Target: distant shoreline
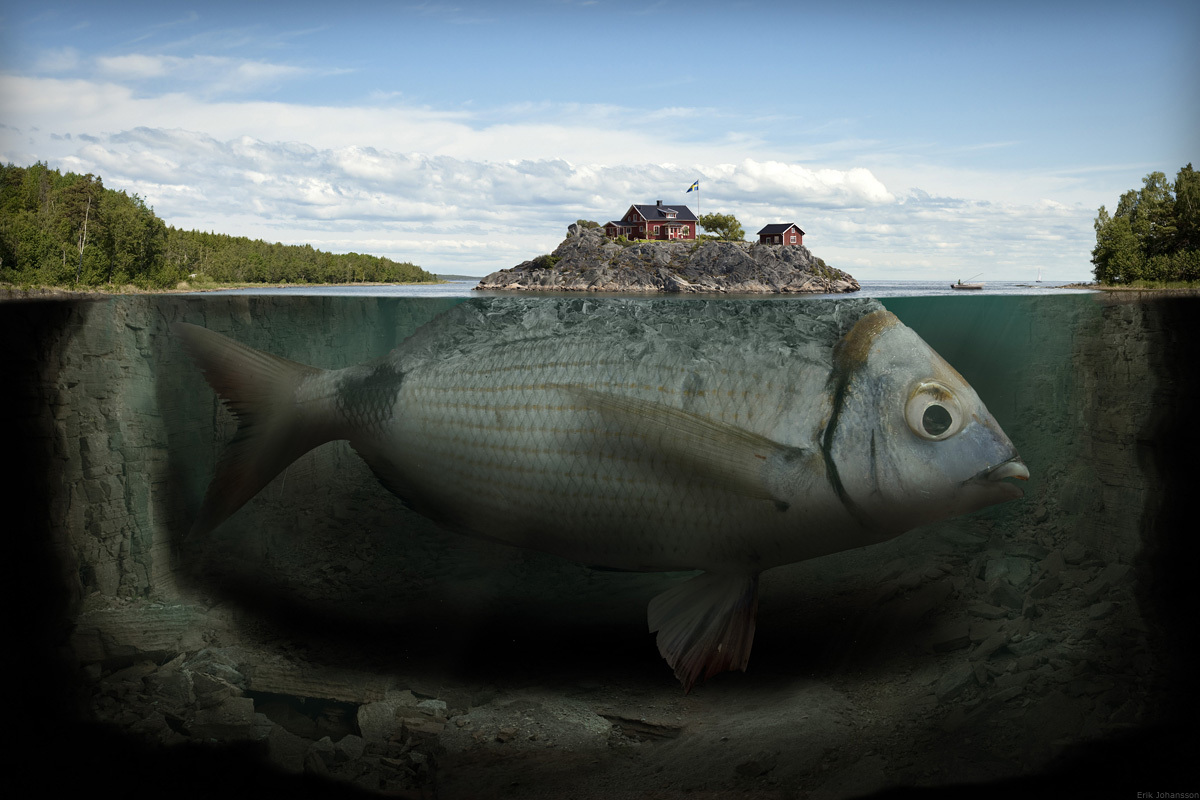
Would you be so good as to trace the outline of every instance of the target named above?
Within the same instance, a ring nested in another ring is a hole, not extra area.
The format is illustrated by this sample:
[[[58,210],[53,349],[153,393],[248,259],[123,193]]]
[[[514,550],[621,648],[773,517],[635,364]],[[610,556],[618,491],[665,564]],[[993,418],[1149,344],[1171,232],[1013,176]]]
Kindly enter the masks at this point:
[[[131,285],[111,288],[92,287],[80,288],[35,286],[26,288],[0,282],[0,300],[45,299],[80,299],[110,296],[206,293],[249,288],[315,288],[341,286],[430,286],[447,284],[452,281],[442,278],[436,281],[388,282],[320,283],[249,283],[205,284],[201,286],[185,286],[170,288],[145,289]],[[470,276],[462,276],[464,280],[475,279]]]

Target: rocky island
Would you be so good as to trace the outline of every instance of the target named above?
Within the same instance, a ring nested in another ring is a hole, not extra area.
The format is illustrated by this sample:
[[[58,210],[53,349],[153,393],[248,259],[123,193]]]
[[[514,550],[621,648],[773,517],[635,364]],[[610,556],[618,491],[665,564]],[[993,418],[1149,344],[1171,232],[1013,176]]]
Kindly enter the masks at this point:
[[[736,241],[628,241],[607,238],[602,228],[587,228],[576,223],[569,226],[567,237],[553,252],[485,276],[475,288],[492,290],[702,293],[845,293],[860,290],[858,282],[849,274],[828,266],[802,245],[773,245]]]

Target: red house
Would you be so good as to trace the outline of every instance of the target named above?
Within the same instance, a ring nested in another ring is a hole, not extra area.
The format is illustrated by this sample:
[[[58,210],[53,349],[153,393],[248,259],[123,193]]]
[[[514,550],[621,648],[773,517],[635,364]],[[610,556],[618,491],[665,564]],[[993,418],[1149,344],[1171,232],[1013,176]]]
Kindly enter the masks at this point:
[[[604,227],[606,235],[611,238],[623,235],[628,239],[673,240],[695,240],[698,221],[694,213],[686,205],[664,205],[660,199],[655,205],[632,205],[620,221],[609,221]]]
[[[758,233],[760,244],[777,244],[802,245],[804,232],[795,223],[774,223],[764,227]]]

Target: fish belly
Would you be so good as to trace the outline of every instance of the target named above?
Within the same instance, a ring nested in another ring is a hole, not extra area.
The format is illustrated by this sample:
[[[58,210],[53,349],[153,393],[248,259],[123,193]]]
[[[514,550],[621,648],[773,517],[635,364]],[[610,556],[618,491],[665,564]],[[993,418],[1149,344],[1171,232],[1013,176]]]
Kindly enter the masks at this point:
[[[759,380],[744,370],[681,364],[670,358],[650,358],[634,362],[585,354],[556,342],[504,347],[467,362],[448,361],[406,374],[382,448],[374,448],[376,469],[392,489],[430,516],[503,541],[552,552],[586,563],[626,569],[682,569],[753,565],[784,545],[783,521],[771,503],[730,491],[716,475],[652,444],[642,430],[632,430],[604,416],[588,403],[588,393],[639,400],[741,426],[774,428],[785,409],[780,401],[792,387]]]

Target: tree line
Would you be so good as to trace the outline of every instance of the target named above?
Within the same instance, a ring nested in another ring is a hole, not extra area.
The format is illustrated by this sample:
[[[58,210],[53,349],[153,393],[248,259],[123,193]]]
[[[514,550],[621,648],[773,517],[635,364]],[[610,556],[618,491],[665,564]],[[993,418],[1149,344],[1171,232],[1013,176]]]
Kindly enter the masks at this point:
[[[1189,163],[1179,171],[1173,184],[1163,172],[1152,172],[1144,178],[1142,189],[1125,191],[1111,215],[1104,206],[1100,207],[1095,221],[1096,245],[1092,252],[1095,279],[1102,284],[1129,284],[1140,281],[1161,282],[1200,281],[1200,176]]]
[[[227,283],[286,283],[416,282],[436,280],[436,276],[408,262],[357,253],[335,254],[317,250],[308,245],[286,245],[215,233],[182,230],[166,225],[138,195],[105,188],[99,175],[58,172],[39,162],[29,168],[0,164],[0,282],[61,286],[137,285],[146,288],[167,288],[187,280]]]

